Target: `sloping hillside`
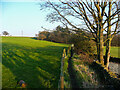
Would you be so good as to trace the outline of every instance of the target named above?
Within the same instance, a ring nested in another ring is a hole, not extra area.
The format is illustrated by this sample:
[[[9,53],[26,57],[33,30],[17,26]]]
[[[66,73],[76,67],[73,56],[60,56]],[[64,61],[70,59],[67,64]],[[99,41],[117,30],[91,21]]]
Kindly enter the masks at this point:
[[[27,86],[27,88],[57,88],[58,84],[59,77],[60,73],[60,66],[61,54],[64,47],[67,47],[67,45],[63,44],[56,43],[45,41],[36,40],[31,38],[25,37],[3,37],[2,40],[2,82],[3,88],[15,88],[18,80],[23,80],[26,82]]]

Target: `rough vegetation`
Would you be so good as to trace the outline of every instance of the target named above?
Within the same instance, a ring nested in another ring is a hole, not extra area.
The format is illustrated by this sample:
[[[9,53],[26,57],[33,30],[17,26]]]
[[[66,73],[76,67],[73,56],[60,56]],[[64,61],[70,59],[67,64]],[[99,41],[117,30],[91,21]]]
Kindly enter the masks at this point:
[[[116,74],[113,72],[112,72],[107,68],[97,61],[91,64],[93,65],[91,67],[96,71],[99,76],[102,83],[104,83],[104,85],[109,85],[109,87],[113,87],[115,89],[119,88],[120,82],[120,78],[118,78]]]
[[[78,55],[80,56],[76,55],[74,55],[72,59],[73,65],[74,73],[76,77],[77,83],[79,84],[79,88],[96,88],[99,84],[100,86],[98,79],[98,78],[95,72],[94,73],[94,69],[93,71],[89,66],[93,61],[93,59],[83,54]]]
[[[71,43],[75,44],[74,45],[74,52],[78,54],[82,53],[86,53],[92,55],[95,53],[96,53],[96,46],[94,41],[90,40],[83,35],[82,34],[78,35],[74,34],[75,35],[72,35],[71,39],[70,37]]]
[[[74,54],[72,58],[72,67],[74,71],[73,75],[74,74],[76,78],[77,79],[74,79],[77,83],[79,87],[75,87],[78,88],[82,88],[80,89],[87,88],[101,88],[106,90],[109,89],[114,89],[119,88],[120,82],[120,78],[118,78],[116,74],[113,72],[112,72],[109,70],[107,68],[97,61],[94,61],[94,59],[90,57],[88,56],[90,55],[86,55],[81,53],[82,54],[78,55]]]

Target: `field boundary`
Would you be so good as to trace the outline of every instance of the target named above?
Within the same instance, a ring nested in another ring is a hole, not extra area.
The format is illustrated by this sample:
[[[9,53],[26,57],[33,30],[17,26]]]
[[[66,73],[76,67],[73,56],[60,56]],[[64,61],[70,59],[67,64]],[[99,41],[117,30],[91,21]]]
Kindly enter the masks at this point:
[[[65,71],[66,73],[65,67],[66,69],[65,64],[65,59],[67,59],[67,63],[68,63],[68,59],[71,55],[71,51],[70,53],[71,49],[71,47],[72,47],[74,46],[73,45],[69,46],[69,47],[66,51],[65,47],[63,50],[61,62],[61,68],[60,79],[58,83],[58,89],[64,89],[65,87],[65,81],[64,78],[65,80],[64,76]],[[67,67],[68,67],[68,66],[67,65]]]
[[[100,78],[102,79],[100,80],[106,82],[106,86],[109,85],[107,86],[114,87],[116,89],[119,87],[120,83],[120,79],[116,77],[118,76],[114,75],[116,74],[112,72],[105,67],[100,63],[97,61],[96,61],[92,63],[91,68],[92,68],[98,73]],[[103,79],[103,77],[104,77],[104,78]]]

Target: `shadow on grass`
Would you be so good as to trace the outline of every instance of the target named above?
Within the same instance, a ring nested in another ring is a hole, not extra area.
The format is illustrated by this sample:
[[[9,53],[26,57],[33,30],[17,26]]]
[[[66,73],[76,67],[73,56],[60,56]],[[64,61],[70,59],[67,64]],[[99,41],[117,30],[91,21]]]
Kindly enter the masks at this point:
[[[62,51],[63,47],[57,46],[42,47],[38,48],[25,47],[18,45],[7,43],[3,43],[3,52],[2,63],[5,68],[3,69],[4,73],[2,74],[7,76],[2,80],[3,85],[3,89],[4,87],[11,88],[15,88],[16,84],[18,80],[24,80],[26,82],[27,86],[27,88],[56,88],[58,87],[58,83],[60,75],[60,63]],[[11,73],[15,76],[14,78],[16,79],[8,80],[12,78],[10,78],[9,72],[13,72]],[[6,70],[4,69],[8,69],[8,71]],[[7,73],[8,75],[5,74]],[[7,81],[5,80],[8,79]],[[7,84],[8,83],[10,84]]]
[[[31,39],[37,40],[37,37],[32,37]]]

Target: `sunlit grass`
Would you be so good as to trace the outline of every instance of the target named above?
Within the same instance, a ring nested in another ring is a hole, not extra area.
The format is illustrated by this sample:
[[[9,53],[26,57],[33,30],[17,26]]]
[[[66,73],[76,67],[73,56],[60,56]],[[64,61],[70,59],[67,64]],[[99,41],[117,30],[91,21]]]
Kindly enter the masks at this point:
[[[61,56],[63,48],[68,46],[69,45],[56,43],[45,41],[36,40],[31,38],[25,37],[3,37],[2,40],[2,84],[3,88],[15,88],[16,85],[18,80],[23,80],[26,82],[27,86],[27,88],[57,88],[60,74],[60,64]]]
[[[113,58],[114,57],[120,58],[120,47],[115,47],[111,46],[111,50],[110,54]],[[106,47],[104,47],[104,55],[105,53]]]

